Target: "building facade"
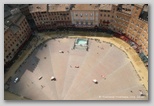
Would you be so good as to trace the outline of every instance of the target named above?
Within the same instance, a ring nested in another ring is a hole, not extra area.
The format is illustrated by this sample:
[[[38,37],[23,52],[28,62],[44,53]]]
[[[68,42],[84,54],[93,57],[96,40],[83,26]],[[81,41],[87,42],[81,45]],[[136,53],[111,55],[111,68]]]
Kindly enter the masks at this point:
[[[109,29],[117,33],[124,35],[129,38],[133,41],[137,43],[140,48],[141,52],[143,52],[147,57],[148,55],[148,5],[144,4],[134,4],[136,5],[128,4],[44,4],[22,5],[16,5],[18,4],[13,5],[9,4],[11,5],[4,5],[5,9],[4,10],[4,18],[5,22],[4,29],[4,41],[5,49],[4,53],[5,57],[4,58],[4,62],[5,64],[12,60],[12,59],[26,40],[28,39],[32,32],[30,28],[31,25],[28,24],[27,19],[34,20],[36,26],[38,30],[45,30],[56,29],[62,27],[67,28],[65,27],[70,27],[74,26],[77,28],[92,28],[96,27]]]
[[[111,26],[107,27],[112,30],[113,30],[113,31],[118,33],[123,34],[138,44],[141,50],[144,54],[148,56],[148,21],[144,19],[143,20],[141,16],[140,18],[140,14],[142,13],[144,7],[142,6],[145,6],[141,4],[139,5],[123,4],[125,5],[117,5],[116,9],[117,9],[114,15],[113,21],[111,21]]]
[[[29,7],[30,11],[31,14],[38,29],[38,30],[49,29],[54,29],[60,27],[67,27],[71,25],[70,11],[69,13],[69,11],[71,7],[71,4],[34,4]]]
[[[111,24],[112,26],[112,22],[114,19],[114,18],[115,14],[114,16],[116,9],[116,5],[115,7],[116,4],[113,5],[109,4],[101,4],[99,8],[99,27],[104,28],[110,28]]]
[[[99,26],[99,6],[101,5],[97,4],[76,4],[72,9],[70,12],[71,12],[71,20],[73,25],[75,25],[75,27],[86,28],[84,27],[88,28],[88,27],[92,28],[96,26]]]
[[[31,30],[29,25],[24,15],[20,13],[14,13],[16,14],[12,14],[12,16],[11,16],[6,19],[5,18],[4,29],[4,63],[5,65],[11,61],[16,54],[20,49],[21,47],[30,36],[31,34]]]
[[[49,4],[48,7],[49,11],[48,9],[49,15],[49,17],[52,22],[53,25],[51,26],[60,27],[66,27],[71,26],[72,23],[71,22],[70,10],[72,7],[72,5],[70,4]]]
[[[29,4],[21,4],[19,5],[18,6],[18,7],[23,15],[25,15],[27,20],[31,20],[32,19],[31,15],[29,11]]]
[[[39,30],[44,29],[55,29],[60,26],[66,27],[67,26],[74,25],[75,27],[82,28],[93,28],[97,26],[101,28],[106,28],[111,30],[120,34],[123,34],[138,44],[140,48],[145,55],[148,55],[148,21],[144,19],[140,18],[143,17],[148,13],[148,7],[147,5],[139,4],[131,5],[133,4],[77,4],[73,5],[69,4],[34,4],[29,7],[31,13],[36,25]]]
[[[124,35],[132,40],[138,44],[141,50],[144,54],[148,56],[148,16],[147,18],[148,12],[148,5],[138,4],[132,5],[134,4],[73,4],[34,4],[29,7],[31,15],[34,20],[38,30],[47,29],[55,29],[59,27],[63,27],[74,26],[77,28],[93,28],[97,26],[97,27],[102,28],[109,29],[117,33]]]

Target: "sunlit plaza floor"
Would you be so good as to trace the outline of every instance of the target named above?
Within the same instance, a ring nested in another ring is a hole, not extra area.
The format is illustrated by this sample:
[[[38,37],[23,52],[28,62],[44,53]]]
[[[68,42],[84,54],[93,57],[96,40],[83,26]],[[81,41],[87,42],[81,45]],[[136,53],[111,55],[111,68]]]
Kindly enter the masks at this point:
[[[76,49],[72,49],[74,44],[75,38],[60,38],[58,39],[50,40],[46,42],[47,46],[42,45],[36,48],[36,49],[23,63],[17,70],[17,71],[12,77],[12,79],[18,77],[20,78],[19,82],[15,83],[11,79],[10,86],[8,91],[18,95],[26,97],[33,100],[148,100],[148,95],[146,89],[140,81],[140,79],[130,59],[126,53],[116,46],[106,42],[93,40],[89,39],[89,47],[88,51]],[[56,81],[51,81],[50,77],[55,75]],[[92,82],[93,79],[97,79],[98,85]],[[140,89],[145,95],[146,96],[140,96]],[[63,50],[65,53],[59,53],[59,50]],[[39,80],[39,78],[41,75],[43,79]],[[75,68],[75,66],[79,66],[79,68]]]

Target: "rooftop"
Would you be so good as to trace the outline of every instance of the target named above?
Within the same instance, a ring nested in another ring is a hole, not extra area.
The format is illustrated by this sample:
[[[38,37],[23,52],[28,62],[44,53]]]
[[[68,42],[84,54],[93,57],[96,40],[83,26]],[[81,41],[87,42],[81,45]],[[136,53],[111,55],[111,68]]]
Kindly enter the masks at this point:
[[[29,9],[30,13],[39,12],[46,12],[47,10],[47,4],[34,4],[30,6],[29,5]]]
[[[10,28],[13,33],[15,34],[19,29],[19,27],[15,25],[12,25]]]
[[[16,25],[19,25],[21,22],[22,24],[22,22],[25,18],[25,16],[24,15],[20,15],[20,16],[16,22]]]
[[[140,19],[147,21],[148,21],[148,5],[144,5],[143,9],[140,15]]]
[[[5,11],[4,14],[4,18],[8,18],[10,15],[11,17],[11,15],[10,11]]]
[[[7,27],[5,24],[4,27],[4,31],[8,31],[6,30],[10,27]]]
[[[4,11],[9,11],[13,8],[11,8],[6,4],[4,4]]]
[[[141,8],[145,5],[143,4],[134,4],[137,6]]]
[[[12,23],[10,19],[5,19],[4,21],[4,25],[8,26],[8,27],[12,25]]]
[[[19,8],[13,8],[15,9],[11,9],[11,11],[10,11],[12,15],[19,13],[20,13],[20,12]]]
[[[8,20],[9,20],[14,23],[18,23],[17,22],[20,18],[22,15],[21,13],[17,14],[16,14],[9,17]]]
[[[4,24],[9,27],[11,27],[13,24],[16,25],[14,24],[19,25],[21,23],[25,16],[20,13],[13,15],[6,19],[5,18]]]
[[[20,9],[30,6],[28,4],[20,4],[19,7]]]
[[[111,10],[112,8],[112,4],[101,4],[99,8],[99,10]]]
[[[73,10],[98,10],[100,6],[100,4],[77,4],[74,6],[75,7],[71,9]]]
[[[144,5],[143,10],[143,11],[148,12],[148,5]]]
[[[130,4],[119,4],[118,6],[118,10],[121,12],[129,14],[131,14],[134,6]]]
[[[49,12],[60,11],[66,11],[70,10],[71,4],[48,4],[48,10]]]
[[[4,4],[4,18],[9,18],[7,17],[11,16],[11,11],[10,13],[11,8],[6,4]]]
[[[7,7],[14,8],[18,7],[18,5],[20,4],[5,4],[9,6]]]
[[[23,14],[19,13],[17,14],[15,14],[4,20],[4,31],[7,31],[8,27],[14,34],[21,29],[19,27],[20,25],[20,24],[25,18],[25,16]]]
[[[14,23],[10,20],[12,19],[9,19],[5,20],[4,24],[5,22],[4,26],[4,30],[7,31],[7,29],[9,29],[14,33],[16,33],[19,29],[19,27],[17,25],[13,24]]]

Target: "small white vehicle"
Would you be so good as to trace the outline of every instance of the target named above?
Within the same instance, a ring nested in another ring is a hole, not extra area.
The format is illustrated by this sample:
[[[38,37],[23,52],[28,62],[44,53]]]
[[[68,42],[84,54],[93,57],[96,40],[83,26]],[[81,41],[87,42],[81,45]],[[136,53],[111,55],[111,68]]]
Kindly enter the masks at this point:
[[[14,83],[16,83],[20,80],[19,79],[17,76],[14,81]]]

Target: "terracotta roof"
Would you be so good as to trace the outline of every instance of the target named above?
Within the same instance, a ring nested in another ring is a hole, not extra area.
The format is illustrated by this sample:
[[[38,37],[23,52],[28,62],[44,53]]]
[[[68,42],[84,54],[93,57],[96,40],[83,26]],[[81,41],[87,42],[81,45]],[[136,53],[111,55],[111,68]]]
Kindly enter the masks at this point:
[[[29,9],[30,13],[39,12],[46,12],[47,10],[47,4],[34,4],[30,6],[29,5]]]
[[[99,10],[111,10],[112,8],[112,4],[101,4],[99,8]]]
[[[61,11],[66,11],[70,10],[71,4],[48,4],[48,12]]]
[[[71,9],[73,10],[99,10],[100,4],[76,4],[74,8]]]

